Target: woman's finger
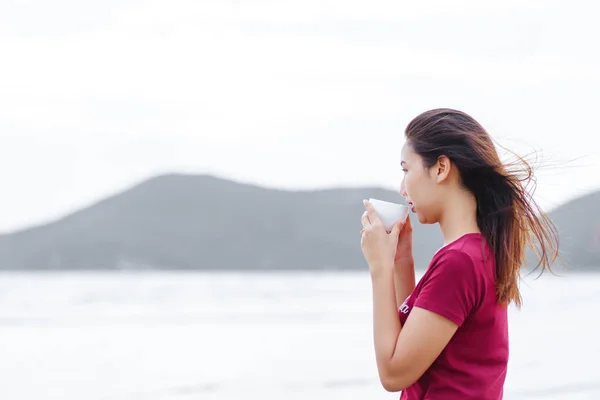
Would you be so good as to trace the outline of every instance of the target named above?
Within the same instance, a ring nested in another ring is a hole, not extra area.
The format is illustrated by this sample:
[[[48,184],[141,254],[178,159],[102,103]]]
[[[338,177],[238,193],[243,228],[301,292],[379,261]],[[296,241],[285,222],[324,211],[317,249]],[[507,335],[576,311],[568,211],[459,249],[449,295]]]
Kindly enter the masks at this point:
[[[371,224],[371,225],[375,225],[381,222],[373,206],[366,200],[363,201],[363,202],[365,206],[368,218]]]
[[[401,232],[402,228],[405,223],[404,221],[399,221],[395,223],[390,233],[391,234],[396,237],[398,237],[400,232]]]
[[[368,215],[366,210],[361,217],[361,221],[363,228],[364,229],[369,228],[371,225]]]

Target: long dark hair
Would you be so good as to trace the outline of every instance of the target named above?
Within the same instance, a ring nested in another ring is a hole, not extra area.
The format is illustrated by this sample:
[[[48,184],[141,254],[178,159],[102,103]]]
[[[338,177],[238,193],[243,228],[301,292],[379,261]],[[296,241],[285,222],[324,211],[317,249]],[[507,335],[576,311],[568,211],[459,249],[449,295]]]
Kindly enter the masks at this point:
[[[526,258],[525,248],[529,246],[540,257],[536,269],[541,266],[543,271],[550,269],[558,254],[558,236],[556,228],[546,214],[541,210],[532,197],[535,186],[532,167],[520,156],[514,164],[503,164],[490,136],[482,126],[466,113],[451,109],[433,109],[420,114],[409,123],[405,131],[407,142],[417,154],[421,156],[426,167],[432,167],[441,156],[447,156],[453,162],[459,171],[462,185],[475,195],[477,203],[477,218],[478,226],[494,254],[496,263],[496,289],[498,303],[509,305],[513,301],[519,308],[522,302],[519,286],[520,270]],[[533,182],[533,191],[529,187]]]

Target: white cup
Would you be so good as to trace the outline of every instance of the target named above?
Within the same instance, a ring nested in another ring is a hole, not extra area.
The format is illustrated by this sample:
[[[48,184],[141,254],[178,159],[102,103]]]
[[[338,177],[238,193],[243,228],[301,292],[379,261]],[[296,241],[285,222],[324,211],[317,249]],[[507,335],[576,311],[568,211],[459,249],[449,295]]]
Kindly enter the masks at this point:
[[[398,221],[405,220],[409,212],[409,207],[404,205],[399,204],[371,198],[368,200],[375,210],[377,214],[383,223],[386,231],[391,231],[393,227]]]

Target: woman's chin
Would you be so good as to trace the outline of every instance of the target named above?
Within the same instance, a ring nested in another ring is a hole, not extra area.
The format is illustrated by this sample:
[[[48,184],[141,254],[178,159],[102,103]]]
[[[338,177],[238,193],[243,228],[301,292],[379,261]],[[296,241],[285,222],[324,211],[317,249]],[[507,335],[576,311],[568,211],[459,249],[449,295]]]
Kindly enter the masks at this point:
[[[417,217],[418,222],[423,225],[433,223],[424,215],[416,211],[413,211],[413,212]]]

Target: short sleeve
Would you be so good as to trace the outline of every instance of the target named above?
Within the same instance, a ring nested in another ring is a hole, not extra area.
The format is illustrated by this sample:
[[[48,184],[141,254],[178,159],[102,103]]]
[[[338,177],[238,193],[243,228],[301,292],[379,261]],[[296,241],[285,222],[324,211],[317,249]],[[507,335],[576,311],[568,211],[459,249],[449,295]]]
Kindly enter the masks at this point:
[[[431,273],[426,275],[420,291],[413,306],[428,310],[446,318],[461,326],[472,310],[479,305],[483,295],[485,283],[477,272],[474,262],[468,254],[457,250],[445,250],[430,267]]]

